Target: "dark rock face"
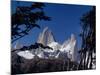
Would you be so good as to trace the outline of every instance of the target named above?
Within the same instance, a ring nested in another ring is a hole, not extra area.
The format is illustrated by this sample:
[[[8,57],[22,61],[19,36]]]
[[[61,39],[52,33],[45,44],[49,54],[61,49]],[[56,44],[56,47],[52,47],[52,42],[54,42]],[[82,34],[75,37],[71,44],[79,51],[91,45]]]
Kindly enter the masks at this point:
[[[78,66],[77,65],[75,62],[71,62],[70,59],[68,60],[67,61],[61,58],[57,59],[41,59],[36,56],[35,55],[34,59],[28,60],[23,58],[19,56],[14,52],[12,54],[13,59],[12,57],[12,62],[11,66],[12,74],[20,74],[35,73],[50,72],[61,71],[76,70],[78,69],[74,68]]]

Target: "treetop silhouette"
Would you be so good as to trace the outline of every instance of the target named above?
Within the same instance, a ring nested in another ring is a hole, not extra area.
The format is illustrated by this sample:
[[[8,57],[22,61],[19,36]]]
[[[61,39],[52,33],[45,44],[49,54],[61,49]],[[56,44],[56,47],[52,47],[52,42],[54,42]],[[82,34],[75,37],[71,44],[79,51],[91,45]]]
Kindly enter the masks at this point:
[[[24,36],[29,34],[29,31],[36,27],[39,28],[40,28],[40,25],[37,24],[37,22],[42,20],[46,21],[50,21],[52,19],[50,17],[46,16],[44,10],[42,9],[46,6],[42,3],[38,3],[37,2],[33,3],[29,6],[17,6],[16,9],[15,14],[14,12],[11,16],[11,35],[12,43],[21,38],[24,37]]]

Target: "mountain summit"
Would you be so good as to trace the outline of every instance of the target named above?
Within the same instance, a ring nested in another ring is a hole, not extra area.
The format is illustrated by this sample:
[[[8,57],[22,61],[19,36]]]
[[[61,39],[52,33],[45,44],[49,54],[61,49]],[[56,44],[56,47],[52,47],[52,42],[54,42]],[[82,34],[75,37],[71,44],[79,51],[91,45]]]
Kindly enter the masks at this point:
[[[76,39],[74,34],[71,34],[71,37],[67,40],[63,42],[65,43],[61,44],[59,44],[56,40],[55,42],[54,36],[51,30],[47,29],[49,28],[48,27],[44,28],[43,32],[39,34],[39,36],[37,42],[38,43],[40,43],[46,46],[48,46],[52,48],[54,49],[52,50],[60,50],[62,52],[66,52],[69,58],[70,58],[74,61],[76,59],[77,55],[77,52],[76,49],[77,51],[76,46]]]
[[[56,41],[54,36],[51,30],[50,31],[48,27],[47,27],[45,28],[44,29],[39,35],[38,40],[37,38],[37,43],[34,44],[29,47],[25,48],[25,50],[23,51],[19,50],[18,54],[17,52],[18,55],[27,59],[32,59],[36,56],[40,57],[38,58],[48,59],[53,58],[53,59],[57,58],[61,58],[65,60],[67,60],[67,58],[71,59],[72,61],[76,61],[77,59],[77,46],[76,48],[77,44],[76,46],[77,42],[76,44],[76,39],[74,34],[71,34],[71,37],[67,40],[63,42],[65,43],[61,44]]]
[[[51,43],[55,41],[53,34],[51,31],[52,30],[47,29],[49,28],[48,27],[44,28],[43,32],[39,34],[39,36],[37,42],[38,43],[40,43],[46,46]]]

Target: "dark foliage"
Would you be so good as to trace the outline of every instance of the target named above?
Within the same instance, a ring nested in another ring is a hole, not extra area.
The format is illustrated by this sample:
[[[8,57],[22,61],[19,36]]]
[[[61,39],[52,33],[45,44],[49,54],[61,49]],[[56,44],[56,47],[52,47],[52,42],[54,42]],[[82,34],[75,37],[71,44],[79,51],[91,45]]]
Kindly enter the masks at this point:
[[[33,3],[32,5],[28,6],[20,6],[16,7],[16,12],[14,13],[12,13],[11,20],[11,35],[12,43],[21,38],[24,37],[24,36],[29,34],[29,31],[36,27],[39,28],[41,27],[38,25],[37,26],[37,21],[46,20],[44,21],[49,21],[50,19],[50,17],[46,16],[43,10],[43,8],[46,6],[42,3]]]
[[[82,31],[80,35],[82,39],[82,46],[80,51],[79,51],[81,58],[80,62],[79,69],[84,69],[82,70],[87,69],[92,69],[94,63],[96,66],[96,55],[95,57],[96,53],[96,7],[95,6],[91,9],[93,10],[91,10],[82,16],[81,21]]]
[[[36,56],[34,59],[28,60],[27,60],[23,58],[21,58],[21,62],[19,62],[21,63],[17,62],[17,60],[20,60],[18,58],[14,59],[16,60],[16,62],[15,61],[13,62],[12,63],[12,68],[11,66],[12,72],[12,74],[22,74],[33,73],[37,73],[50,72],[65,71],[77,70],[77,65],[79,65],[75,62],[69,61],[71,60],[66,61],[62,59],[41,59]],[[17,67],[14,63],[16,63],[18,65]]]
[[[33,46],[33,44],[29,46],[23,46],[22,48],[18,49],[12,50],[12,52],[18,51],[22,51],[29,50],[36,49],[40,47],[44,49],[49,49],[53,50],[54,49],[48,46],[44,46],[43,44],[39,43],[35,43]]]

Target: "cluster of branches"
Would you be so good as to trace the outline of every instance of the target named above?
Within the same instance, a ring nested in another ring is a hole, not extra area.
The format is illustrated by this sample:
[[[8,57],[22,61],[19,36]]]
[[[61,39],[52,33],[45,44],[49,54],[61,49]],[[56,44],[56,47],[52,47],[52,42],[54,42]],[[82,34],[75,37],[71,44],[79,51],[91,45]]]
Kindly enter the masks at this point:
[[[91,9],[92,10],[88,12],[82,16],[81,21],[82,31],[80,35],[82,39],[82,46],[80,51],[79,51],[81,58],[79,66],[79,69],[84,69],[82,70],[87,69],[93,69],[93,65],[94,63],[96,67],[96,44],[95,46],[96,42],[96,36],[95,38],[96,34],[96,7],[94,7]]]
[[[40,28],[40,25],[37,25],[37,22],[41,20],[49,21],[50,19],[50,17],[46,16],[43,10],[43,8],[46,6],[42,3],[40,3],[34,2],[36,3],[33,3],[29,6],[17,6],[16,9],[15,13],[12,13],[11,18],[11,33],[12,31],[11,35],[12,43],[21,38],[25,36],[26,35],[28,35],[30,30],[31,30],[35,27]]]
[[[49,49],[53,50],[54,49],[48,46],[44,46],[44,45],[40,43],[36,43],[34,44],[33,44],[29,46],[23,46],[22,48],[18,49],[16,49],[12,50],[12,52],[20,50],[22,51],[29,50],[36,49],[40,47],[44,49]]]

